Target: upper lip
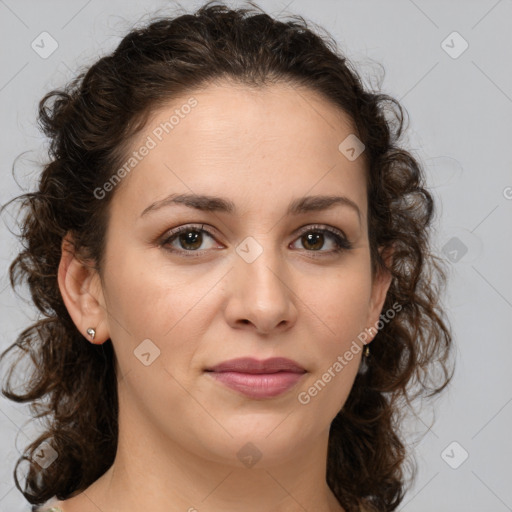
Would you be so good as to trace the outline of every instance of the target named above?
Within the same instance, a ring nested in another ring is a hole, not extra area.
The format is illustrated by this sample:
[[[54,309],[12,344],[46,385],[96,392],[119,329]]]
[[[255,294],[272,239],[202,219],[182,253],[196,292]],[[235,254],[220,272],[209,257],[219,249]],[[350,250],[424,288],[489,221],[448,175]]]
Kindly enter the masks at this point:
[[[271,358],[264,360],[260,360],[248,357],[240,358],[228,360],[214,366],[206,368],[206,371],[221,372],[235,372],[255,374],[275,373],[280,371],[284,371],[298,373],[304,373],[306,370],[293,360],[281,357]]]

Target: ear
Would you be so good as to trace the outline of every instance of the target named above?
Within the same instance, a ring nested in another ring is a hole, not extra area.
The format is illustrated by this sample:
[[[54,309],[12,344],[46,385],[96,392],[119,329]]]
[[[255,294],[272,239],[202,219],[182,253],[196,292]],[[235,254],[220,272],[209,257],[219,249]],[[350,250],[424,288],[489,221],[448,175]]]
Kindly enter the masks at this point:
[[[367,329],[369,329],[368,343],[373,340],[377,332],[375,327],[379,320],[382,310],[392,279],[391,271],[385,270],[381,270],[375,277],[373,282],[370,303],[367,320]],[[379,248],[379,252],[384,260],[389,269],[391,266],[394,250],[393,246],[386,248]]]
[[[64,238],[61,245],[61,258],[58,270],[58,283],[63,300],[70,315],[77,329],[85,336],[87,340],[95,344],[101,344],[110,338],[106,320],[106,311],[100,277],[93,265],[79,259],[76,254],[69,231]],[[87,329],[91,327],[97,332],[93,340],[87,333]]]

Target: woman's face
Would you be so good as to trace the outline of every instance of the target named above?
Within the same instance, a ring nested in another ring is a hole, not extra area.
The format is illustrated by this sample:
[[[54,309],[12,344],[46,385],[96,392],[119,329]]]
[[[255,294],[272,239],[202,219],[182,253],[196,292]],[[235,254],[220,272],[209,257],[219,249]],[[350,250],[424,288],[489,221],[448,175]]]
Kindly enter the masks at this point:
[[[247,453],[271,466],[326,438],[330,423],[345,403],[359,367],[365,330],[377,323],[389,282],[387,278],[371,280],[364,158],[341,143],[354,132],[346,116],[312,92],[283,85],[255,89],[227,84],[209,87],[160,109],[133,142],[131,168],[113,192],[100,299],[106,312],[102,327],[113,342],[119,368],[121,416],[121,432],[136,429],[148,439],[157,438],[208,460],[242,464]],[[303,372],[253,376],[206,371],[223,362],[239,358],[263,360],[280,357],[294,360]],[[322,196],[348,198],[325,204],[308,198]],[[171,202],[173,196],[190,195],[189,201]],[[172,236],[177,228],[186,228],[180,235]]]

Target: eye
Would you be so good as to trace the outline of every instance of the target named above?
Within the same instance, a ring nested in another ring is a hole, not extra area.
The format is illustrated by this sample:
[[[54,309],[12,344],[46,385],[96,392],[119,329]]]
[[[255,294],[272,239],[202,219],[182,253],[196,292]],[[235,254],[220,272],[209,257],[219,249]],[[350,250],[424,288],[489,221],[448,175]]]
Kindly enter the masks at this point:
[[[352,249],[352,245],[344,235],[342,232],[334,228],[327,228],[320,226],[308,226],[308,229],[301,231],[298,241],[300,241],[305,248],[310,252],[317,252],[330,254],[342,252],[342,251]],[[331,250],[321,251],[319,249],[326,244],[325,243],[326,238],[331,240],[331,245],[335,247]]]
[[[163,241],[161,245],[167,248],[172,252],[201,252],[208,249],[208,247],[198,251],[204,242],[204,238],[203,234],[206,234],[208,238],[213,239],[213,235],[202,227],[205,225],[198,226],[190,225],[186,225],[171,231],[167,237]],[[176,244],[178,244],[178,248],[176,248]],[[186,256],[192,256],[191,254]]]
[[[187,225],[175,229],[168,233],[160,245],[171,252],[176,253],[180,253],[186,257],[196,257],[213,247],[204,247],[203,244],[208,238],[214,241],[214,235],[204,228],[204,225]],[[322,256],[333,254],[352,249],[352,245],[340,230],[333,228],[326,228],[321,226],[313,225],[301,231],[296,242],[300,241],[308,253],[319,252]],[[319,250],[325,245],[326,240],[330,240],[333,248],[329,250]],[[317,254],[312,257],[319,257]]]

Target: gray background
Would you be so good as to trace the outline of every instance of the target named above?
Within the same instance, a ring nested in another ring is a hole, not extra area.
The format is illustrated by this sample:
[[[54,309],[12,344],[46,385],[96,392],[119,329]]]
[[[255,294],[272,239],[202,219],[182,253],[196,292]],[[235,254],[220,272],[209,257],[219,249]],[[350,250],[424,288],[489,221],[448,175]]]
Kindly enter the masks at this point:
[[[418,463],[418,477],[399,509],[405,512],[512,511],[511,461],[512,380],[509,368],[512,351],[510,328],[505,327],[512,314],[512,183],[510,142],[512,111],[512,0],[451,1],[401,0],[386,1],[262,0],[258,4],[272,15],[298,13],[326,28],[367,78],[379,71],[376,61],[386,69],[382,90],[400,99],[411,117],[406,144],[423,161],[430,186],[438,201],[436,251],[450,262],[450,283],[444,302],[453,327],[458,361],[454,380],[448,391],[433,406],[418,404],[416,420],[408,422],[408,438]],[[131,26],[159,8],[174,6],[174,2],[140,1],[28,1],[0,0],[0,56],[1,154],[0,199],[1,204],[21,192],[11,174],[14,159],[23,151],[30,151],[17,161],[17,175],[22,185],[29,188],[37,177],[36,161],[44,141],[35,124],[37,102],[50,89],[61,86],[75,74],[79,66],[92,64],[99,56],[113,49]],[[34,422],[28,423],[27,409],[0,397],[0,511],[22,511],[25,500],[15,487],[11,474],[14,462],[38,427]],[[0,228],[0,351],[13,342],[20,331],[37,317],[33,309],[9,289],[6,268],[18,250],[16,240],[7,228],[14,229],[14,221],[5,213]],[[56,52],[43,59],[30,45],[45,30],[59,43]],[[182,0],[181,4],[188,12],[203,2]],[[465,41],[470,46],[459,56]],[[229,2],[238,7],[243,2]]]

